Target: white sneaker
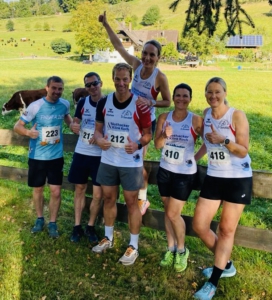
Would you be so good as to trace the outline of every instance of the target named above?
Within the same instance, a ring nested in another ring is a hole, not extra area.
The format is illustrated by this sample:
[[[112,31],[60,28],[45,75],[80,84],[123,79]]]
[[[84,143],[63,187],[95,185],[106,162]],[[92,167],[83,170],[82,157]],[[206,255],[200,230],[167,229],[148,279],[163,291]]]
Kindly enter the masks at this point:
[[[97,253],[101,253],[106,250],[106,249],[114,247],[113,246],[113,241],[111,241],[107,238],[109,237],[104,237],[99,243],[99,244],[93,247],[92,250],[93,252]]]
[[[143,216],[146,212],[146,211],[150,205],[150,202],[147,200],[138,200],[138,205],[141,213]]]
[[[130,265],[134,264],[135,261],[139,255],[138,251],[131,245],[129,245],[125,253],[119,260],[123,265]]]

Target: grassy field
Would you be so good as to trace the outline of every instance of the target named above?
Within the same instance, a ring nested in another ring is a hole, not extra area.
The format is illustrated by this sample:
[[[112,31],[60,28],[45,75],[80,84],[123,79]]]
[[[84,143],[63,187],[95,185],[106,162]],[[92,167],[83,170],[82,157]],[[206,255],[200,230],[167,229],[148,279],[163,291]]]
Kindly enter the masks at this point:
[[[197,238],[186,237],[186,243],[191,252],[187,270],[179,275],[170,270],[161,269],[158,264],[166,247],[165,233],[142,227],[140,242],[140,256],[135,265],[128,268],[118,264],[118,260],[125,250],[128,237],[127,225],[116,224],[115,247],[103,255],[93,254],[86,240],[82,240],[78,245],[70,243],[69,238],[73,223],[73,196],[71,192],[63,192],[63,199],[58,221],[62,236],[57,240],[48,239],[46,232],[36,236],[31,235],[30,231],[35,215],[31,200],[31,189],[24,185],[0,179],[0,299],[7,300],[15,299],[26,300],[103,299],[114,300],[125,299],[182,300],[191,299],[193,294],[204,282],[201,272],[202,268],[212,264],[213,257]],[[271,130],[272,118],[270,88],[272,77],[272,71],[261,65],[242,64],[242,70],[237,70],[237,63],[228,62],[223,64],[197,69],[186,69],[176,66],[171,70],[166,65],[160,65],[168,77],[171,90],[180,82],[185,82],[191,85],[193,89],[192,111],[201,114],[206,105],[204,97],[204,85],[211,76],[222,76],[228,84],[228,99],[231,105],[246,111],[250,124],[250,152],[253,168],[272,171],[271,148]],[[97,71],[103,79],[103,90],[105,94],[113,90],[113,84],[111,80],[112,64],[96,64],[88,65],[64,59],[37,59],[26,59],[1,60],[0,76],[2,80],[0,86],[0,105],[7,101],[14,92],[20,89],[44,87],[46,78],[54,74],[64,77],[65,85],[64,97],[71,100],[71,92],[75,87],[82,86],[82,78],[86,72]],[[256,251],[235,246],[232,257],[239,273],[233,278],[221,280],[215,299],[259,300],[272,300],[272,254],[260,251]],[[240,221],[241,225],[272,229],[272,200],[255,198],[245,211]],[[27,168],[27,149],[20,147],[0,147],[0,164]],[[148,194],[152,208],[161,209],[162,206],[156,186],[149,186]],[[19,116],[16,111],[7,116],[0,116],[0,128],[12,128]],[[198,193],[193,192],[184,210],[184,214],[192,216]],[[160,153],[151,145],[147,159],[159,159]],[[66,155],[65,174],[69,169],[71,154]],[[48,218],[48,190],[45,199],[46,204],[45,217]],[[99,235],[103,236],[103,227],[99,227]],[[85,214],[83,224],[88,220]]]
[[[9,33],[6,29],[7,20],[0,20],[0,59],[18,58],[22,58],[34,56],[51,57],[57,56],[52,50],[50,46],[51,41],[56,38],[62,37],[72,45],[72,49],[70,55],[78,54],[79,50],[75,43],[73,32],[63,32],[63,28],[68,24],[71,17],[70,13],[53,16],[41,16],[29,18],[21,18],[13,19],[15,31]],[[261,50],[267,51],[271,51],[272,47],[272,17],[267,15],[271,8],[266,1],[247,4],[243,4],[243,7],[254,20],[256,27],[255,29],[244,25],[243,34],[262,34],[264,38],[264,45]],[[168,9],[173,0],[159,0],[155,2],[160,8],[161,21],[163,20],[159,26],[145,27],[145,29],[177,29],[181,34],[185,21],[185,12],[188,7],[188,1],[181,1],[175,13]],[[140,22],[147,9],[154,4],[147,0],[134,0],[136,1],[125,3],[129,8],[138,18],[138,25],[136,29],[141,28]],[[114,10],[117,17],[119,13],[118,5],[109,6],[109,10]],[[46,22],[49,26],[51,31],[43,31],[43,27]],[[219,25],[219,32],[225,26],[223,21]],[[23,42],[19,41],[24,37],[31,41]],[[16,42],[6,43],[12,37]],[[35,31],[38,24],[42,30]],[[14,47],[17,42],[18,46]]]

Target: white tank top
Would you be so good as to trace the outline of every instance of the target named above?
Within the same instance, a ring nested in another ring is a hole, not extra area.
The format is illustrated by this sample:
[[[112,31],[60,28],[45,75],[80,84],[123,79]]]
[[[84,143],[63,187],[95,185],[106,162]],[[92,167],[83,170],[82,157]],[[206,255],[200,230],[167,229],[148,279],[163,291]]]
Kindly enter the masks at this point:
[[[208,167],[207,174],[211,176],[217,177],[228,178],[243,178],[252,176],[251,160],[248,154],[244,158],[240,158],[230,153],[228,149],[224,146],[220,146],[220,144],[213,144],[209,143],[205,137],[205,134],[211,132],[211,125],[212,123],[216,131],[223,135],[231,141],[235,142],[235,131],[232,126],[232,117],[235,110],[234,108],[229,108],[225,115],[220,119],[214,119],[211,114],[211,109],[208,110],[204,119],[204,141],[206,145],[207,149],[208,161]]]
[[[124,147],[128,142],[127,137],[129,136],[133,142],[137,142],[141,138],[141,134],[139,128],[134,120],[140,119],[139,118],[136,112],[136,103],[137,97],[134,95],[129,105],[124,109],[118,109],[114,106],[113,101],[113,92],[107,96],[107,100],[103,109],[104,113],[104,127],[105,135],[108,135],[108,139],[111,143],[111,147],[107,151],[102,151],[101,162],[111,165],[121,167],[139,167],[143,166],[143,149],[135,151],[133,154],[127,154]]]
[[[160,162],[160,167],[165,169],[174,173],[185,174],[196,174],[197,170],[196,162],[194,158],[194,147],[197,135],[192,126],[193,113],[189,112],[187,116],[183,121],[179,122],[175,122],[172,117],[173,111],[168,113],[166,120],[172,128],[173,132],[171,136],[165,140],[165,144],[162,150],[162,156]]]
[[[132,93],[136,95],[136,96],[140,96],[151,100],[153,99],[156,100],[159,92],[157,91],[156,90],[155,83],[156,77],[158,73],[158,68],[155,68],[153,72],[150,77],[146,79],[142,79],[140,75],[143,66],[141,63],[136,70],[135,70],[131,88]],[[152,121],[156,119],[155,112],[155,107],[150,107],[151,118],[151,122]]]
[[[85,102],[82,108],[83,110],[82,118],[81,123],[80,133],[77,144],[75,150],[75,152],[81,154],[91,156],[101,156],[101,152],[102,152],[101,148],[98,146],[93,144],[89,144],[89,141],[92,137],[94,133],[95,125],[96,108],[91,105],[89,100],[89,96],[85,98]]]

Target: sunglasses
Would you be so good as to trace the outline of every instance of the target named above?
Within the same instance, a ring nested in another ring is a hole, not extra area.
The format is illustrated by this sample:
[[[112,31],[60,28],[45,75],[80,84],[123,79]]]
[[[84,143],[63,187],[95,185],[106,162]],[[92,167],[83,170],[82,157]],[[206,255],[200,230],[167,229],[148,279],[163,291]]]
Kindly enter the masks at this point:
[[[100,83],[100,81],[95,81],[93,82],[89,82],[85,84],[85,87],[90,88],[88,87],[94,86],[95,87],[99,85]]]

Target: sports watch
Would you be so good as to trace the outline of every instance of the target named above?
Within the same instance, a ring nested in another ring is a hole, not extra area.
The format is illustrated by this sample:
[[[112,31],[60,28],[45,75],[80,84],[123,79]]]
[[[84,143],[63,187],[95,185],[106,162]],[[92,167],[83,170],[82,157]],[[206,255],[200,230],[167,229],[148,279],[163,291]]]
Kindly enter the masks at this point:
[[[229,144],[230,142],[230,140],[228,138],[224,138],[226,139],[222,142],[224,143],[220,143],[220,146],[224,146]]]
[[[138,146],[138,150],[141,150],[143,146],[142,145],[140,142],[141,141],[137,141]]]

